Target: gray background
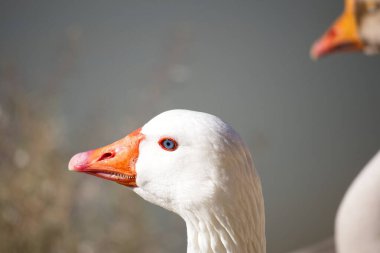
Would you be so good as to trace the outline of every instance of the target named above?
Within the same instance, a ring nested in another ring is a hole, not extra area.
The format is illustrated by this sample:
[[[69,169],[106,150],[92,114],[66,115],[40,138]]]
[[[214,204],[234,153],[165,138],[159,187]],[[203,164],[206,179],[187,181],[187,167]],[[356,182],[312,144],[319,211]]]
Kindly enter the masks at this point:
[[[266,209],[268,253],[283,252],[315,242],[332,235],[334,216],[343,193],[359,170],[380,147],[380,87],[379,78],[380,58],[357,54],[335,55],[317,62],[311,61],[308,54],[311,43],[321,34],[340,12],[344,1],[95,1],[0,1],[0,64],[15,63],[27,81],[29,92],[46,92],[47,74],[56,69],[57,59],[67,47],[75,49],[74,57],[61,59],[64,63],[60,71],[67,76],[60,87],[58,103],[65,123],[64,142],[74,153],[100,146],[117,139],[143,124],[157,113],[174,108],[183,108],[208,112],[217,115],[232,125],[243,137],[251,149],[262,180]],[[169,219],[172,229],[178,229],[178,239],[166,238],[167,242],[179,244],[175,250],[185,252],[185,225],[177,216],[144,202],[159,231]],[[94,119],[99,119],[104,135],[93,137]],[[84,136],[91,141],[81,142],[78,136]],[[112,184],[109,192],[121,185]],[[107,182],[95,181],[100,187]]]

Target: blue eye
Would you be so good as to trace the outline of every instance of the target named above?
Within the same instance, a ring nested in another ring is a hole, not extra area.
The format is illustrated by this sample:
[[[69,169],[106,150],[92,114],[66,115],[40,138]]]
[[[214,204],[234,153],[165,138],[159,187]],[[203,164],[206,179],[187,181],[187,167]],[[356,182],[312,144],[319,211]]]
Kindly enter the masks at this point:
[[[159,145],[165,150],[169,151],[173,151],[176,150],[176,149],[178,145],[176,141],[170,138],[164,138],[159,141]]]

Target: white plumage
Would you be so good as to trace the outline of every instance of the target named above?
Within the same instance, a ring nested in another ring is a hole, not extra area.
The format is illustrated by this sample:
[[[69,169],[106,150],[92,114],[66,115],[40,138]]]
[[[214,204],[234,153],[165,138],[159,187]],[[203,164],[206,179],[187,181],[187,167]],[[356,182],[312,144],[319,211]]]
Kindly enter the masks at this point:
[[[260,180],[254,167],[250,153],[240,136],[226,123],[215,116],[206,113],[184,110],[171,110],[158,115],[143,126],[122,139],[105,147],[75,155],[70,161],[69,169],[90,174],[116,182],[133,188],[136,193],[146,200],[178,214],[186,221],[188,242],[187,253],[266,253],[264,204]],[[360,174],[348,191],[339,209],[336,225],[337,234],[336,239],[339,253],[380,253],[380,151]],[[305,252],[322,252],[329,243]]]
[[[355,179],[347,191],[339,207],[336,219],[335,228],[335,244],[333,238],[313,246],[298,250],[292,253],[331,253],[335,252],[340,253],[380,253],[380,150],[378,152]]]
[[[378,1],[372,1],[377,3],[377,10],[372,11],[367,13],[363,15],[359,29],[362,38],[365,43],[364,50],[367,54],[373,54],[380,53],[380,1],[376,0]]]
[[[380,150],[375,157],[370,161],[353,182],[346,194],[338,210],[336,222],[336,246],[339,253],[380,253]]]
[[[138,154],[136,158],[137,162],[129,168],[120,168],[120,164],[131,164],[120,160],[122,155],[129,156],[127,149],[133,150],[136,133],[128,136],[115,144],[102,148],[98,151],[92,151],[75,155],[70,162],[69,169],[85,172],[130,186],[137,186],[132,189],[146,200],[179,214],[186,222],[188,242],[187,253],[266,253],[264,206],[260,180],[254,167],[250,153],[239,135],[227,124],[215,116],[206,113],[184,110],[171,110],[158,115],[143,126],[138,134],[142,140],[137,144]],[[179,144],[175,150],[164,149],[160,143],[162,139],[170,139]],[[135,182],[129,181],[135,176]]]

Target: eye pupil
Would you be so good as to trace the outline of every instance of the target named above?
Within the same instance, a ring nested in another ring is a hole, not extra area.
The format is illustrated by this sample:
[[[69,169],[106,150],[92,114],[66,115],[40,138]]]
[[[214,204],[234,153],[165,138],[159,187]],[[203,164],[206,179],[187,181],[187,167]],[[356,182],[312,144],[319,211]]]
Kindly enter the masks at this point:
[[[169,141],[171,140],[166,140],[165,143],[165,147],[170,149],[174,146],[173,142]]]

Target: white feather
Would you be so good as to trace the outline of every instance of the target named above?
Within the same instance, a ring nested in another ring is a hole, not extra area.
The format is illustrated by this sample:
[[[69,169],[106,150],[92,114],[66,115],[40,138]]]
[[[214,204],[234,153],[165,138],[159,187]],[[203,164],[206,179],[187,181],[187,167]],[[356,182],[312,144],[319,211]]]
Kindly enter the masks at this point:
[[[376,155],[361,172],[351,185],[344,198],[339,208],[336,221],[336,241],[337,251],[340,253],[380,253],[380,150]]]
[[[338,210],[335,227],[335,245],[333,238],[318,244],[295,251],[292,253],[331,253],[335,252],[342,253],[380,253],[380,150],[365,167],[355,179],[347,191],[342,201]]]
[[[205,113],[183,110],[171,110],[163,113],[155,117],[144,126],[141,131],[146,137],[140,144],[139,158],[136,164],[137,180],[137,186],[134,191],[146,200],[179,214],[186,221],[188,240],[187,253],[266,253],[264,206],[260,180],[254,167],[250,153],[240,137],[230,126],[215,116]],[[164,137],[172,137],[178,142],[178,148],[172,152],[163,150],[158,144],[158,140]]]
[[[380,10],[378,9],[372,13],[366,13],[361,22],[360,27],[360,33],[362,38],[365,43],[364,51],[368,54],[373,54],[380,53]]]

